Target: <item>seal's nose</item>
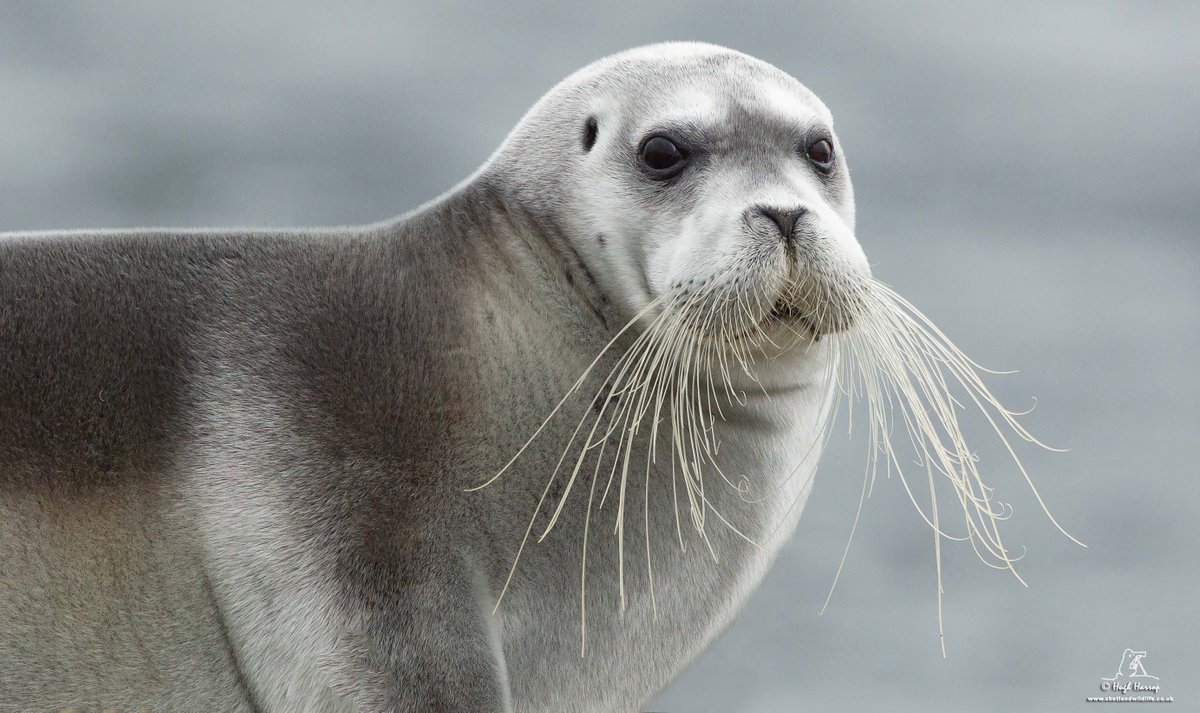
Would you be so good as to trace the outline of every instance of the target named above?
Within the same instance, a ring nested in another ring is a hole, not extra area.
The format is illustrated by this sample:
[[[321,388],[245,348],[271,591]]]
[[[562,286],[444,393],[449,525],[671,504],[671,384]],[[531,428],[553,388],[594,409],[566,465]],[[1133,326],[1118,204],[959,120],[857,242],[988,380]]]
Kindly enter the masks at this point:
[[[786,209],[764,206],[756,206],[755,211],[768,218],[776,224],[785,242],[792,242],[797,221],[804,215],[807,209],[800,207]]]

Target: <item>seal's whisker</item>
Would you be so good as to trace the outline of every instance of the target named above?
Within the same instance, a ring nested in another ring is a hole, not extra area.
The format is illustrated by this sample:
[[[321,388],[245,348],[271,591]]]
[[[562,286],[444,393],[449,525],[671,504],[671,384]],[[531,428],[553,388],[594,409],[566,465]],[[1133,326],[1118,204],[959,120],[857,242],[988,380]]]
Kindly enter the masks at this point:
[[[654,324],[641,335],[614,367],[601,385],[591,405],[595,406],[600,395],[611,382],[612,387],[608,389],[606,397],[593,426],[581,450],[574,469],[555,510],[538,541],[544,540],[557,522],[580,469],[585,461],[587,452],[608,406],[619,394],[626,393],[631,387],[620,387],[624,382],[624,377],[630,366],[639,354],[651,353],[656,331],[655,326],[660,322],[656,320]],[[570,439],[555,469],[551,475],[552,482],[587,419],[589,412],[585,412]]]
[[[856,400],[864,401],[868,451],[861,492],[848,538],[821,612],[827,609],[842,572],[867,499],[873,491],[881,466],[889,479],[894,471],[908,498],[933,535],[939,635],[944,650],[942,606],[942,540],[968,541],[979,559],[991,568],[1008,570],[1023,583],[1013,564],[1023,556],[1004,545],[999,525],[1013,511],[984,480],[958,420],[958,412],[973,404],[984,415],[1032,489],[1032,483],[1005,433],[1005,427],[1027,442],[1043,445],[1016,420],[1021,413],[1005,408],[983,383],[979,372],[993,373],[966,357],[933,323],[884,284],[871,280],[834,290],[826,276],[796,279],[781,290],[763,280],[746,282],[731,269],[695,286],[682,286],[653,302],[661,309],[614,362],[567,441],[530,521],[531,529],[569,454],[574,460],[564,478],[562,491],[537,539],[542,542],[555,529],[590,458],[595,458],[588,486],[580,577],[581,652],[585,650],[588,547],[594,538],[592,518],[615,500],[611,532],[616,541],[617,588],[621,612],[627,607],[625,542],[627,503],[631,488],[641,487],[641,521],[651,613],[659,616],[654,583],[651,492],[660,446],[668,448],[675,535],[681,551],[687,552],[682,510],[714,562],[720,558],[708,530],[709,514],[739,538],[760,548],[762,542],[727,518],[708,488],[712,473],[744,503],[764,503],[771,491],[719,461],[720,433],[716,424],[727,419],[726,408],[747,406],[746,383],[772,401],[773,393],[756,374],[756,367],[800,347],[809,355],[820,345],[824,366],[812,388],[825,388],[826,407],[814,411],[813,442],[799,454],[799,463],[771,488],[791,488],[792,498],[769,533],[773,537],[808,489],[815,471],[810,461],[831,437],[840,408],[839,394],[846,395],[848,428],[854,428]],[[923,473],[929,499],[918,498],[896,445],[899,427]],[[942,478],[949,481],[966,532],[947,531],[936,483]],[[529,536],[527,530],[500,596],[505,592]],[[567,395],[577,392],[599,362],[599,355]],[[639,486],[629,482],[631,469],[644,468]],[[810,466],[804,482],[796,486],[792,482],[806,464]],[[546,420],[563,409],[565,397]]]
[[[989,567],[1008,570],[1024,585],[1013,564],[1023,555],[1010,551],[1002,540],[999,523],[1012,515],[1011,505],[995,500],[994,489],[983,480],[976,457],[968,447],[956,413],[972,403],[990,425],[1052,523],[1070,539],[1079,542],[1062,528],[1049,512],[1001,425],[1006,426],[1023,440],[1044,446],[1017,421],[1018,412],[1005,408],[983,383],[978,372],[996,373],[969,359],[922,313],[884,284],[872,280],[857,296],[865,305],[851,330],[837,337],[848,349],[850,357],[843,369],[843,392],[866,401],[869,436],[868,468],[850,536],[852,540],[861,514],[863,501],[869,497],[881,455],[889,474],[894,469],[914,507],[933,533],[937,579],[939,634],[944,649],[942,608],[941,539],[968,540],[977,556]],[[928,514],[911,490],[892,438],[892,414],[897,413],[920,467],[924,468],[929,491]],[[940,522],[935,473],[949,480],[960,508],[967,534],[961,538],[947,533]],[[829,593],[835,588],[850,545],[848,541]],[[966,398],[961,398],[955,386],[960,387]]]
[[[581,657],[586,655],[586,585],[587,559],[590,525],[596,486],[600,468],[603,463],[604,448],[597,457],[591,481],[588,500],[584,518],[584,526],[582,536],[581,571],[580,576],[580,631]],[[607,447],[608,440],[606,437],[604,442]]]
[[[983,483],[974,464],[975,458],[966,452],[958,461],[963,478],[962,482],[965,487],[959,491],[961,496],[992,521],[987,524],[989,528],[995,534],[995,519],[1003,509],[1003,503],[999,512],[992,510],[989,488]],[[952,420],[953,412],[943,403],[938,403],[936,399],[927,393],[927,400],[933,403],[939,417],[952,441],[962,445],[960,449],[965,450],[961,433],[957,431],[957,424]],[[986,417],[990,418],[974,393],[968,387],[968,393]],[[938,385],[944,390],[949,389],[943,380]],[[980,494],[975,494],[975,486],[979,486]],[[943,461],[949,460],[943,455]],[[1004,440],[1002,432],[999,437]],[[986,539],[994,541],[994,537]]]
[[[657,353],[646,363],[644,355],[639,369],[645,369],[645,377],[638,380],[644,384],[639,390],[637,398],[627,403],[629,427],[622,432],[622,442],[625,446],[623,453],[619,455],[621,475],[618,481],[617,512],[614,533],[617,538],[618,560],[618,586],[623,609],[625,605],[624,580],[624,511],[628,472],[634,439],[647,413],[653,408],[652,431],[656,433],[658,418],[667,392],[666,384],[676,377],[680,368],[680,342],[687,337],[687,332],[681,329],[681,319],[669,320],[663,331],[666,337]],[[690,490],[691,479],[687,470],[688,460],[685,455],[680,461],[684,467],[685,490]],[[657,445],[657,439],[652,439],[647,462],[647,474]],[[679,312],[685,317],[688,313],[686,308],[698,298],[694,295]],[[676,423],[674,432],[677,440],[683,432]],[[684,455],[684,450],[677,445],[677,449]],[[702,515],[701,511],[699,524],[702,528]],[[695,521],[696,512],[693,508],[692,513]],[[689,499],[694,500],[689,493]]]
[[[651,301],[628,322],[602,349],[529,439],[508,462],[493,476],[482,484],[466,490],[469,492],[478,490],[490,485],[503,475],[541,433],[570,397],[577,391],[604,355],[618,340],[624,334],[654,308],[660,305],[664,298],[660,297]],[[522,554],[527,544],[538,514],[555,480],[553,473],[543,490],[535,507],[493,609],[493,615],[498,611],[514,575]],[[666,312],[665,309],[635,341],[639,341],[654,332],[654,327]]]
[[[464,489],[466,493],[480,490],[492,484],[508,470],[537,438],[570,397],[580,388],[596,365],[614,344],[634,325],[661,303],[661,297],[651,301],[616,333],[578,378],[573,385],[550,412],[531,436],[503,467],[494,475],[482,484]]]

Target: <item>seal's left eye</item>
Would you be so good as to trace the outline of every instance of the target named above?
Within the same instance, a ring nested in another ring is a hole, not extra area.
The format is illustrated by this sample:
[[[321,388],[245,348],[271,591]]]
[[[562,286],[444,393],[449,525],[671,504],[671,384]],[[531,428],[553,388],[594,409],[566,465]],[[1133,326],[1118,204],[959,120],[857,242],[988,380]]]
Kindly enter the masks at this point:
[[[807,155],[810,161],[819,169],[823,172],[827,172],[831,170],[834,162],[834,150],[830,141],[826,139],[820,139],[809,146],[807,150]]]
[[[642,147],[640,157],[643,164],[655,177],[665,178],[673,175],[683,168],[686,157],[681,149],[673,141],[661,136],[656,136],[647,140]]]

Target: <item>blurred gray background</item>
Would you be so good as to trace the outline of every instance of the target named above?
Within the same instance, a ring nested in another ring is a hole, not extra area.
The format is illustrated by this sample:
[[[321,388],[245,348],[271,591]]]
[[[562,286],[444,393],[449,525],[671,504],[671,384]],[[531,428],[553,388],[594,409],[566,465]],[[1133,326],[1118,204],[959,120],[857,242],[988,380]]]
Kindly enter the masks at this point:
[[[938,648],[932,540],[897,481],[881,481],[868,503],[832,606],[817,616],[851,526],[865,461],[863,437],[834,436],[800,528],[762,587],[729,631],[649,707],[661,711],[1059,711],[1083,709],[1128,647],[1148,651],[1145,666],[1182,710],[1198,709],[1200,491],[1194,451],[1200,420],[1200,313],[1200,86],[1200,5],[1189,3],[1009,2],[991,4],[851,2],[809,7],[802,3],[593,3],[578,7],[522,0],[454,10],[407,5],[9,2],[0,5],[0,230],[130,226],[346,224],[394,216],[440,193],[478,167],[540,93],[574,69],[607,53],[658,40],[700,39],[728,45],[772,62],[813,88],[833,111],[853,172],[859,207],[859,236],[878,275],[920,306],[968,353],[993,368],[1022,370],[990,381],[998,395],[1019,408],[1039,399],[1026,424],[1065,455],[1025,448],[1020,452],[1057,518],[1090,546],[1080,549],[1054,530],[982,422],[969,423],[987,475],[1016,510],[1005,537],[1029,550],[1020,568],[1030,587],[978,563],[966,545],[947,545],[945,567],[946,660]]]

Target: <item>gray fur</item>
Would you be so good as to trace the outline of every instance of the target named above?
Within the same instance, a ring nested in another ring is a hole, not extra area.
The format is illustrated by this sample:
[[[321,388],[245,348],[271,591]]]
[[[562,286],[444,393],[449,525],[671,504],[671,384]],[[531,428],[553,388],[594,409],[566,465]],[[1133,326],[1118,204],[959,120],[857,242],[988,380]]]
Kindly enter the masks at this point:
[[[606,256],[605,236],[581,226],[580,207],[566,198],[588,113],[599,113],[599,151],[609,151],[611,173],[627,170],[613,152],[634,130],[616,119],[632,110],[597,98],[639,96],[638,83],[715,75],[736,95],[741,77],[767,75],[800,86],[777,70],[726,50],[700,47],[701,58],[673,64],[634,55],[610,60],[549,93],[480,172],[444,197],[396,220],[366,227],[311,231],[170,231],[0,235],[0,703],[20,709],[92,708],[244,711],[621,711],[635,709],[675,675],[732,619],[800,515],[812,464],[783,499],[757,503],[714,486],[713,503],[769,548],[758,551],[718,523],[707,530],[718,560],[693,532],[679,549],[668,463],[631,482],[627,502],[653,512],[649,527],[634,517],[626,534],[626,610],[620,614],[611,508],[594,521],[589,563],[587,655],[580,656],[580,546],[587,493],[574,492],[555,531],[542,543],[528,546],[497,614],[491,614],[535,504],[577,419],[556,420],[510,473],[483,491],[465,493],[504,465],[631,314],[633,293]],[[804,433],[785,414],[822,415],[830,399],[814,382],[771,401],[732,410],[721,462],[774,476]],[[732,157],[742,142],[766,147],[792,128],[741,116],[737,132],[706,135]],[[668,196],[631,182],[625,199],[682,211],[699,199],[685,183]],[[822,189],[852,217],[848,178]],[[652,547],[657,614],[652,610],[644,544],[647,533]],[[745,185],[774,154],[754,149]],[[589,392],[571,401],[572,415],[588,408]]]

